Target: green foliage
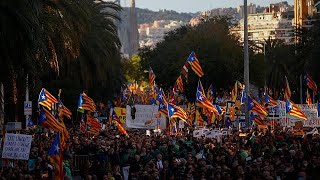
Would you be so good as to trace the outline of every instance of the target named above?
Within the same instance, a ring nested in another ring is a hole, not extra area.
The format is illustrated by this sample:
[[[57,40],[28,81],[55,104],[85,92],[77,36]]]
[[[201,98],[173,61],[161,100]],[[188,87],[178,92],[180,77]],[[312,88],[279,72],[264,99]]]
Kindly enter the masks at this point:
[[[147,48],[140,50],[141,62],[143,67],[151,66],[157,76],[157,83],[163,87],[168,88],[172,86],[179,75],[182,67],[191,51],[195,51],[205,74],[201,79],[205,87],[208,87],[212,82],[217,87],[230,89],[236,80],[243,81],[243,49],[236,36],[230,34],[229,27],[227,19],[221,18],[216,18],[205,22],[196,27],[185,26],[171,32],[165,37],[163,41],[157,44],[156,48],[152,49]],[[251,53],[252,54],[250,58],[251,72],[250,76],[255,84],[259,86],[264,85],[260,78],[264,76],[264,65],[262,56]],[[189,67],[189,82],[186,89],[187,96],[193,100],[198,78]]]
[[[0,82],[4,82],[7,107],[5,109],[16,109],[14,110],[5,112],[9,115],[9,119],[13,119],[16,114],[22,114],[22,107],[25,89],[25,77],[29,73],[29,86],[31,89],[30,96],[35,103],[41,87],[45,87],[54,95],[58,94],[58,89],[63,89],[62,97],[65,105],[72,109],[76,109],[77,99],[80,92],[85,91],[93,98],[105,101],[113,96],[114,93],[119,92],[123,79],[121,65],[120,49],[121,45],[117,33],[117,29],[115,23],[118,19],[117,12],[121,10],[120,6],[110,2],[87,0],[71,1],[67,0],[51,1],[29,0],[20,1],[18,0],[2,0],[0,3],[1,24],[0,29],[0,63],[2,70],[0,73]],[[18,108],[10,108],[14,106]]]
[[[141,59],[138,55],[134,55],[130,60],[126,59],[123,59],[123,67],[124,75],[126,79],[126,81],[130,82],[141,81],[145,80],[145,75],[144,77],[145,71],[148,69],[143,69],[141,65]]]
[[[178,21],[189,22],[194,15],[195,14],[185,13],[179,13],[175,11],[169,10],[162,10],[157,12],[146,9],[144,9],[136,8],[137,16],[137,20],[138,24],[147,23],[151,23],[157,20],[174,20]]]

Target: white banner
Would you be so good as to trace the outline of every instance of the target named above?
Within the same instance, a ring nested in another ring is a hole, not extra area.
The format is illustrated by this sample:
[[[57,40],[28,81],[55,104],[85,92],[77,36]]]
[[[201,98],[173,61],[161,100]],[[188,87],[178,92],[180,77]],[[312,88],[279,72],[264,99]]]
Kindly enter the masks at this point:
[[[29,158],[30,151],[32,139],[32,136],[30,135],[18,134],[14,134],[6,133],[5,135],[5,139],[2,154],[2,158],[11,159],[28,160]]]
[[[304,112],[307,117],[307,120],[305,121],[296,117],[286,114],[286,103],[283,101],[278,101],[278,106],[279,107],[275,108],[275,113],[276,114],[274,119],[278,119],[281,126],[288,126],[292,127],[294,126],[296,121],[303,121],[304,125],[302,126],[307,127],[320,127],[320,117],[319,119],[318,114],[317,105],[315,104],[308,105],[306,104],[297,104],[298,107]],[[273,119],[273,116],[269,116],[269,119]]]
[[[180,120],[179,121],[179,128],[183,129],[185,126],[184,125],[184,121]]]
[[[135,115],[135,119],[132,119],[131,112],[131,107],[129,106],[126,107],[126,128],[131,128],[152,129],[159,125],[160,127],[158,128],[162,129],[166,129],[166,118],[163,116],[159,116],[158,107],[158,105],[134,105],[134,106],[136,110]]]
[[[193,137],[201,137],[203,133],[202,134],[202,130],[194,130],[193,133]]]

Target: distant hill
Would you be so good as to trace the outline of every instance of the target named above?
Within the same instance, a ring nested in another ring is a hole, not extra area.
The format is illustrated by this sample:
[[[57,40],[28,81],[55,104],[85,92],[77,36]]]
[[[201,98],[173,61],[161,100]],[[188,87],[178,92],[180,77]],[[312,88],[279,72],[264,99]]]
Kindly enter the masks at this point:
[[[146,23],[150,23],[156,20],[172,20],[188,22],[192,19],[191,18],[195,16],[197,14],[189,13],[179,13],[175,11],[169,10],[162,10],[155,12],[157,11],[153,11],[146,9],[136,8],[137,16],[137,20],[138,24]]]

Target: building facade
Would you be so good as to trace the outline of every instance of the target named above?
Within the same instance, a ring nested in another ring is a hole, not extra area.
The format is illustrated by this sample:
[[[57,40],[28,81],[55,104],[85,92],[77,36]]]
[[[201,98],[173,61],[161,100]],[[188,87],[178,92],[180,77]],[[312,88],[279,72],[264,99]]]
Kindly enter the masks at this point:
[[[284,41],[282,42],[289,44],[294,43],[294,28],[292,24],[293,16],[293,11],[287,12],[266,13],[252,14],[248,14],[248,35],[249,40],[261,42],[269,38],[274,39],[279,39]],[[243,18],[240,22],[238,27],[231,31],[240,35],[240,41],[243,42],[244,33],[243,28],[244,30],[244,25]]]
[[[308,28],[312,26],[312,18],[316,13],[315,1],[313,0],[295,0],[294,3],[294,26],[298,27],[298,28],[302,27],[304,28]]]

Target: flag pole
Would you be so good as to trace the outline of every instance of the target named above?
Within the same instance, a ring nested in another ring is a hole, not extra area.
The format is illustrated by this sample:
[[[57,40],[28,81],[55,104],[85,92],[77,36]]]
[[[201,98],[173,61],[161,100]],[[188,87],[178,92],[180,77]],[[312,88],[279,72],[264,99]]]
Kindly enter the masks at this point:
[[[313,103],[316,103],[315,98],[315,92],[313,90]]]
[[[244,0],[244,77],[245,87],[245,91],[249,96],[249,58],[248,41],[248,13],[247,4],[247,0]],[[248,129],[249,125],[249,112],[247,106],[248,108],[248,99],[250,98],[247,98],[246,101],[245,117],[246,117],[246,126]]]

